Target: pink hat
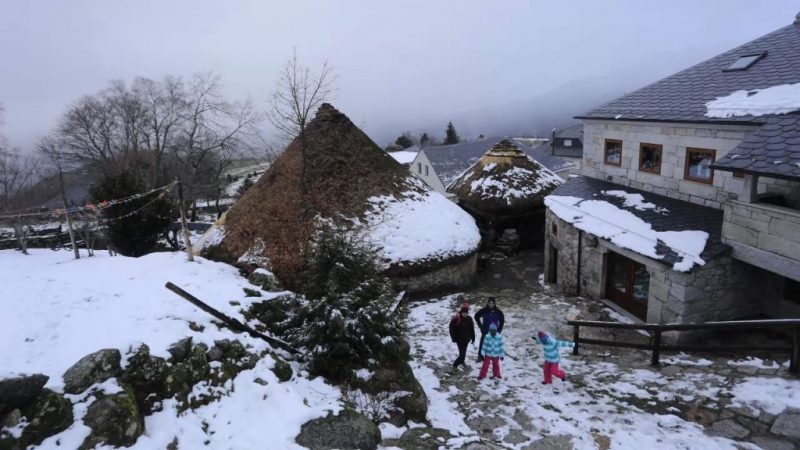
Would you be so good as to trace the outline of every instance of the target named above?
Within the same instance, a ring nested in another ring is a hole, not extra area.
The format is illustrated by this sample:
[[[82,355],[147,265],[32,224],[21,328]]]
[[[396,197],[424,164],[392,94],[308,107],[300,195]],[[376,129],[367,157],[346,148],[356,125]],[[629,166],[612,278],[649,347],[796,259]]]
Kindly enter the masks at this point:
[[[543,340],[547,338],[548,334],[542,331],[538,331],[538,337],[540,341]]]

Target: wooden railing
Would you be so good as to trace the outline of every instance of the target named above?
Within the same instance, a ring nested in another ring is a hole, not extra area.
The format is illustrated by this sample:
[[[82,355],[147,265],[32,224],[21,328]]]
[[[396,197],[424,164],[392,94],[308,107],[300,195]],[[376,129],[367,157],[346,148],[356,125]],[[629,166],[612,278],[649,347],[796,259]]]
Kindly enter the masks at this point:
[[[691,324],[633,324],[613,322],[571,320],[566,323],[574,327],[574,334],[573,339],[575,344],[573,354],[578,355],[580,344],[585,344],[638,349],[652,351],[652,366],[659,366],[661,351],[678,351],[718,353],[736,353],[740,352],[759,353],[763,352],[776,353],[790,353],[790,360],[789,373],[800,373],[800,319],[776,319],[774,320],[754,320],[711,322]],[[702,331],[767,329],[788,329],[792,338],[792,345],[706,345],[702,344],[680,345],[663,344],[661,339],[664,332],[673,331]],[[584,338],[580,337],[580,327],[614,329],[637,330],[646,331],[650,336],[650,343],[632,343],[595,339]]]

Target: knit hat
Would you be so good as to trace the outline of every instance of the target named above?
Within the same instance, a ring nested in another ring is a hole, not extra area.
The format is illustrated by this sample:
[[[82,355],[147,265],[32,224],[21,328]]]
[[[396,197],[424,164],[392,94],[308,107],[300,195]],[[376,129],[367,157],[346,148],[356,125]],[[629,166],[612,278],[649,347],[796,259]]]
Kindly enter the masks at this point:
[[[538,338],[540,341],[544,341],[549,335],[546,333],[542,331],[538,331]]]
[[[497,331],[497,326],[493,321],[489,326],[489,331]]]
[[[491,297],[490,295],[487,300],[487,304],[490,303],[494,303],[496,306],[496,302],[495,297]]]
[[[469,312],[469,309],[470,307],[468,303],[462,303],[460,308],[460,312]]]

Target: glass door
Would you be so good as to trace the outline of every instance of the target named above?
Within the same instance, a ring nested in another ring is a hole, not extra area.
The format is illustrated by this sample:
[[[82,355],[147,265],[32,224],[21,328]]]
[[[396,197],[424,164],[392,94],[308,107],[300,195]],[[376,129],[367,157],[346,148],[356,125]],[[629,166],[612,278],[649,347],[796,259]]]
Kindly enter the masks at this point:
[[[646,320],[647,310],[647,302],[649,294],[649,275],[645,266],[613,252],[609,252],[607,263],[607,275],[606,294],[607,298],[642,320]]]

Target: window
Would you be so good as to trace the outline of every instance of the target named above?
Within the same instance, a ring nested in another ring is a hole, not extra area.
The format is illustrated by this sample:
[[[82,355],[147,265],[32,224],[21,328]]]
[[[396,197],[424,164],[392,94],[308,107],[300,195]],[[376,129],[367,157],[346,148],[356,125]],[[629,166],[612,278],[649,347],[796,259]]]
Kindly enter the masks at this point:
[[[556,223],[552,223],[551,226],[551,231],[554,236],[557,236],[558,234],[558,228]]]
[[[605,145],[604,160],[605,164],[612,165],[621,166],[622,146],[622,141],[610,139],[605,139]]]
[[[738,59],[725,69],[722,71],[734,71],[745,70],[754,65],[757,61],[766,56],[766,52],[760,52],[760,53],[745,55],[739,57]]]
[[[639,169],[642,171],[651,173],[660,174],[662,157],[662,145],[656,144],[640,143],[640,158]]]
[[[427,164],[425,167],[425,175],[428,176],[429,174],[429,167]]]
[[[571,147],[572,145],[572,140],[570,139],[566,139],[563,141],[563,145],[566,147]]]
[[[421,175],[422,171],[422,164],[420,163],[418,163],[418,173],[420,173]]]
[[[686,157],[684,178],[688,180],[709,184],[713,184],[713,170],[711,167],[715,159],[715,150],[694,148],[687,148]]]
[[[745,177],[745,174],[742,172],[738,171],[734,171],[733,173],[733,177],[735,178],[739,178],[740,179]]]

